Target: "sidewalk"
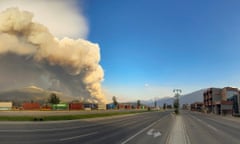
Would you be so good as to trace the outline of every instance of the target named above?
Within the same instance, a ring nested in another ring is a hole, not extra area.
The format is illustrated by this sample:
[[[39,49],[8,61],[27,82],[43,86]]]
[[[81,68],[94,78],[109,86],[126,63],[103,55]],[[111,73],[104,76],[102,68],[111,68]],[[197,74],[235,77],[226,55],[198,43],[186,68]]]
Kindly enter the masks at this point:
[[[168,138],[167,144],[190,144],[189,138],[186,132],[186,129],[182,119],[182,116],[180,115],[174,115],[175,118],[174,123],[172,129],[170,133],[169,140]]]

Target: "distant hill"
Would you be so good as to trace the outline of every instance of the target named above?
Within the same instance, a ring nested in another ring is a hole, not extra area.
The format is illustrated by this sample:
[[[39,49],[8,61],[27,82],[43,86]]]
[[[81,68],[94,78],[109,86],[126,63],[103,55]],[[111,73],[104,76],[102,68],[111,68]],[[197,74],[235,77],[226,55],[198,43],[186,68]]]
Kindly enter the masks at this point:
[[[162,107],[164,103],[169,104],[173,104],[173,102],[174,98],[172,97],[165,97],[163,98],[157,99],[157,105],[161,107]],[[144,100],[146,101],[141,101],[141,103],[142,103],[149,106],[154,106],[154,101],[152,100]]]
[[[188,94],[186,94],[182,96],[180,96],[180,104],[190,104],[196,102],[203,102],[203,93],[205,90],[206,89],[202,89]]]
[[[181,95],[179,100],[181,105],[184,104],[189,104],[193,103],[197,101],[198,102],[203,102],[203,93],[205,90],[206,89],[202,89],[188,94],[182,95]],[[161,98],[157,100],[157,105],[162,107],[164,103],[169,104],[173,104],[173,102],[175,98],[176,97],[163,97],[165,98]],[[153,100],[145,100],[147,101],[143,101],[141,102],[147,105],[153,106],[154,104]]]
[[[24,87],[26,88],[12,90],[4,91],[0,92],[0,101],[11,101],[15,104],[14,105],[20,106],[22,102],[29,102],[33,101],[34,102],[38,102],[42,104],[43,104],[47,102],[49,97],[51,93],[55,93],[60,99],[63,102],[69,102],[76,99],[75,97],[64,96],[61,92],[45,90],[41,88],[33,86],[28,86],[30,87]]]

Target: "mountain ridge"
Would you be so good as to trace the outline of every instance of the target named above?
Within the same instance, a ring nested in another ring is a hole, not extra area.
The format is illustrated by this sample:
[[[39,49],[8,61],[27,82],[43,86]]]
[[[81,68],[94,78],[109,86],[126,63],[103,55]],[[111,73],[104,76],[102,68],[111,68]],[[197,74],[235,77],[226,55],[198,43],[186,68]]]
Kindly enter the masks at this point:
[[[203,102],[203,92],[207,89],[199,89],[201,90],[197,90],[187,94],[181,95],[180,94],[179,101],[180,105],[184,104],[188,104],[190,105],[191,103],[198,102]],[[165,104],[163,103],[170,104],[172,105],[175,98],[176,97],[165,97],[155,100],[157,101],[157,105],[161,107]],[[154,104],[153,100],[145,100],[147,101],[142,101],[142,103],[153,106]]]
[[[15,106],[21,106],[22,103],[27,102],[37,102],[41,104],[44,104],[48,102],[48,99],[51,93],[54,93],[60,98],[61,102],[70,102],[77,99],[77,97],[65,96],[63,93],[56,91],[45,90],[41,88],[34,86],[27,86],[29,87],[25,87],[17,89],[9,90],[0,92],[0,101],[12,101]]]

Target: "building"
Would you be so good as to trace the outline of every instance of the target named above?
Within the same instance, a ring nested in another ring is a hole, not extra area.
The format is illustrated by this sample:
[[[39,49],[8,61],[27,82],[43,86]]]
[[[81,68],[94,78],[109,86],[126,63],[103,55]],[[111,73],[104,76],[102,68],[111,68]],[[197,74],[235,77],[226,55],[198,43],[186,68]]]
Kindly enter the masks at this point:
[[[183,104],[182,107],[183,110],[190,110],[190,108],[189,104]]]
[[[0,102],[0,110],[11,110],[13,105],[12,102]]]
[[[239,115],[240,113],[240,94],[238,89],[236,88],[226,87],[224,88],[223,89],[222,94],[225,100],[226,99],[227,101],[231,101],[232,103],[232,114],[235,115]]]
[[[112,103],[108,104],[106,106],[107,109],[116,109],[116,105],[115,105]]]
[[[203,102],[194,102],[196,103],[192,103],[190,107],[191,111],[200,111],[198,112],[202,111],[204,103],[203,105]]]
[[[232,114],[235,115],[239,115],[240,113],[239,107],[240,101],[238,100],[240,100],[239,96],[236,95],[230,98],[227,99],[230,101],[232,101],[233,106],[232,109]]]
[[[52,110],[68,110],[68,104],[64,103],[60,103],[62,104],[52,104]]]
[[[23,103],[22,106],[23,110],[40,110],[40,104],[36,102],[25,102],[27,103]]]
[[[205,108],[208,113],[215,113],[216,111],[215,102],[220,101],[221,101],[222,97],[221,99],[221,89],[219,88],[210,88],[208,89],[203,93],[204,105]]]
[[[206,90],[203,94],[204,102],[204,106],[206,110],[208,113],[223,114],[223,115],[228,114],[232,114],[233,112],[233,103],[236,109],[235,112],[239,112],[240,108],[239,107],[239,92],[237,88],[227,87],[223,87],[225,88],[210,88]],[[235,100],[235,103],[234,102]]]
[[[234,96],[239,96],[239,90],[236,88],[228,87],[224,87],[222,90],[222,96],[224,100],[226,100],[233,97]]]
[[[133,103],[119,103],[117,106],[118,109],[127,109],[125,110],[135,109],[137,106],[137,104]]]
[[[100,110],[106,110],[106,104],[97,103],[99,104],[97,104],[97,109]]]
[[[69,104],[68,108],[69,106],[69,110],[84,110],[84,106],[83,103],[69,103]]]

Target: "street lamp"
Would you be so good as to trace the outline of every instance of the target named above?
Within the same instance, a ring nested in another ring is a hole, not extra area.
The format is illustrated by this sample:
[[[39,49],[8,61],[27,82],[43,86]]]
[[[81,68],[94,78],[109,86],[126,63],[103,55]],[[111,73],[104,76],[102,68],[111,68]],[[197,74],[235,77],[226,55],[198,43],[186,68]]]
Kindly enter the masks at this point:
[[[174,103],[175,111],[176,114],[180,113],[179,112],[179,97],[181,92],[182,94],[182,90],[180,89],[175,89],[174,88],[173,93],[175,93],[175,97],[176,99]]]

